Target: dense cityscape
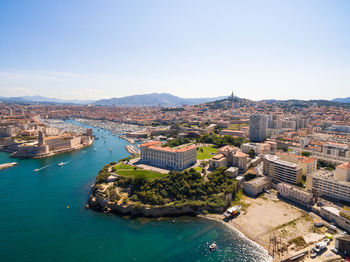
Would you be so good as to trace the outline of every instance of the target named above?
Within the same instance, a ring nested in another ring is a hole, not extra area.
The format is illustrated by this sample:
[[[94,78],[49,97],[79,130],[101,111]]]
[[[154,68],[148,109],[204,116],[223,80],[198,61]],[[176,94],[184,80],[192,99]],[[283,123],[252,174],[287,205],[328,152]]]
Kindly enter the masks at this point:
[[[246,1],[228,0],[127,1],[115,0],[85,1],[0,0],[0,17],[0,260],[15,262],[164,262],[289,262],[293,261],[350,262],[350,0],[267,1],[255,0]]]
[[[348,239],[344,234],[350,231],[350,109],[342,104],[320,105],[316,102],[256,102],[236,97],[232,94],[226,99],[197,105],[177,107],[135,107],[86,105],[2,103],[0,107],[1,120],[0,135],[0,150],[11,154],[12,158],[41,158],[76,150],[92,145],[95,139],[104,139],[95,136],[90,128],[86,129],[64,121],[71,119],[109,132],[126,140],[129,144],[124,147],[132,156],[108,164],[99,172],[86,207],[111,213],[150,217],[162,217],[192,214],[225,221],[265,248],[274,259],[282,259],[298,257],[346,256]],[[256,218],[256,213],[266,209],[271,209],[265,217],[262,213]],[[2,168],[10,168],[17,162],[2,164]],[[324,248],[331,244],[333,253],[329,250],[323,256]],[[167,182],[167,191],[158,187]],[[260,220],[265,221],[265,226],[255,225]],[[178,179],[182,180],[185,185],[176,185]],[[274,219],[269,219],[270,214],[274,214]],[[215,249],[215,243],[210,248]]]

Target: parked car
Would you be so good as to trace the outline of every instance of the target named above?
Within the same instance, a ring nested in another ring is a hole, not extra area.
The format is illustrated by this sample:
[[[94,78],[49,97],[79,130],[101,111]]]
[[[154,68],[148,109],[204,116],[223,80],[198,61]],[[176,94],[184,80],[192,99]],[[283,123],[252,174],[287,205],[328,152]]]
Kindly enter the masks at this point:
[[[336,231],[337,231],[337,227],[335,225],[331,225],[330,224],[329,229]]]

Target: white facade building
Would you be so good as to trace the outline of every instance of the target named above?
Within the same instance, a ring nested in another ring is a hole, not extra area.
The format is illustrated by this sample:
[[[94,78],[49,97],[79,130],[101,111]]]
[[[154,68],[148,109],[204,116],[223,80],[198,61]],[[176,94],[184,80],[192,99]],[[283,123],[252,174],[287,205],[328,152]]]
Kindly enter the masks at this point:
[[[350,202],[350,174],[349,176],[350,165],[349,163],[345,163],[338,166],[337,167],[335,172],[331,172],[326,170],[321,170],[308,175],[306,182],[306,187],[308,191],[315,193],[320,196],[327,196],[337,200],[341,200],[345,201]]]
[[[154,141],[140,145],[141,151],[141,161],[148,164],[165,168],[177,170],[182,170],[187,168],[195,164],[196,162],[197,149],[195,145],[180,147],[175,148],[163,147],[161,141]]]
[[[269,176],[272,180],[272,182],[278,184],[276,183],[285,182],[291,184],[296,184],[301,183],[302,177],[302,169],[295,164],[290,162],[284,161],[279,159],[279,157],[272,155],[267,155],[264,157],[263,164],[263,171],[265,175]]]

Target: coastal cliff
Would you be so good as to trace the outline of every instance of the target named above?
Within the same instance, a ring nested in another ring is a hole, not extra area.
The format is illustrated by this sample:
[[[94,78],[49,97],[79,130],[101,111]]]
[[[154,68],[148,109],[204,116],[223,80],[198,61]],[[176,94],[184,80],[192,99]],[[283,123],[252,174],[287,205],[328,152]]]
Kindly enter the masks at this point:
[[[103,168],[99,173],[97,177],[88,201],[88,207],[95,210],[114,213],[121,215],[125,215],[147,217],[167,217],[187,215],[195,215],[211,213],[221,214],[227,209],[236,193],[237,186],[234,180],[225,174],[225,168],[212,173],[204,178],[201,174],[192,169],[181,172],[176,172],[172,171],[168,175],[156,178],[148,178],[137,173],[138,169],[131,169],[128,176],[118,175],[118,172],[113,172],[119,165],[127,169],[127,165],[123,163],[110,163]]]
[[[116,202],[109,201],[99,196],[95,196],[91,194],[88,201],[89,207],[94,210],[103,211],[120,215],[126,215],[142,217],[168,217],[188,215],[193,216],[209,212],[212,213],[223,213],[227,207],[214,207],[207,205],[202,205],[198,206],[186,204],[178,206],[172,205],[157,206],[153,206],[129,204],[125,205],[116,203]]]

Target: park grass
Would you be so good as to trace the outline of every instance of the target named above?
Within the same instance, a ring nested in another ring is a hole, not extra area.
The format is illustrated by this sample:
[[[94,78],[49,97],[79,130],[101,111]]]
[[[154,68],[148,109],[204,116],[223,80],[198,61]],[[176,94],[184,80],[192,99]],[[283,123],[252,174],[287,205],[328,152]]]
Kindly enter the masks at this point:
[[[143,175],[147,178],[145,179],[152,179],[164,177],[168,175],[169,174],[164,173],[160,173],[158,172],[141,169],[141,168],[130,165],[125,164],[123,163],[119,163],[113,167],[113,171],[122,176],[132,176]]]
[[[197,151],[197,159],[199,160],[208,159],[215,155],[216,153],[217,155],[217,149],[212,146],[206,146],[204,147],[199,147]],[[201,152],[201,149],[203,149],[203,152]]]
[[[201,173],[202,169],[202,167],[198,166],[194,168],[197,172]]]
[[[144,175],[146,179],[151,179],[160,178],[168,176],[169,175],[165,173],[161,173],[153,171],[146,170],[140,169],[133,170],[129,169],[120,169],[122,170],[117,170],[117,174],[123,176],[133,176]]]
[[[241,126],[242,127],[250,126],[248,124],[244,123],[240,124],[230,124],[228,127],[228,129],[233,130],[240,130]]]
[[[133,166],[122,163],[120,163],[112,167],[112,169],[114,172],[118,170],[133,170],[136,168]],[[136,169],[139,169],[137,166]]]

